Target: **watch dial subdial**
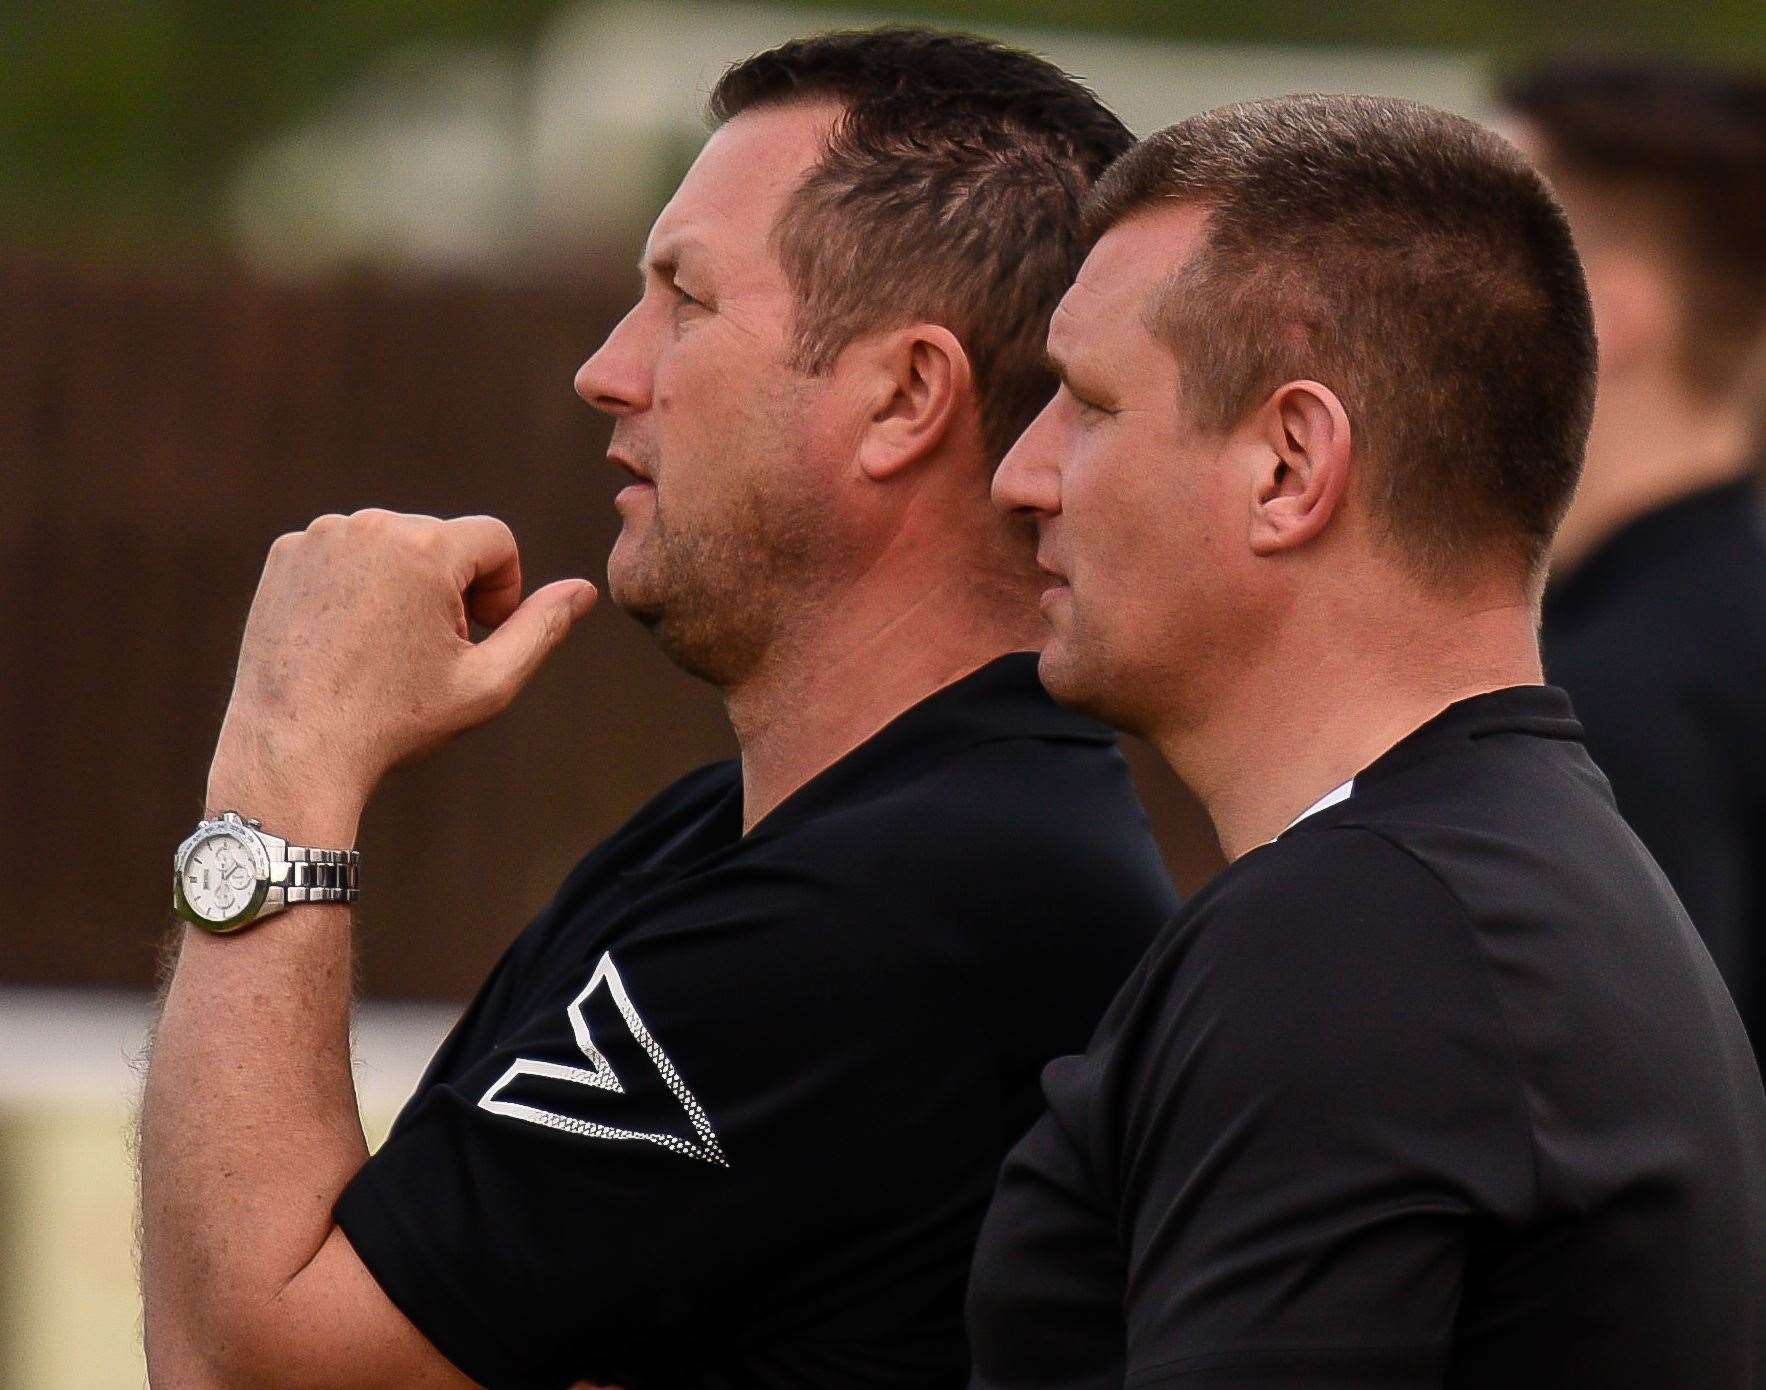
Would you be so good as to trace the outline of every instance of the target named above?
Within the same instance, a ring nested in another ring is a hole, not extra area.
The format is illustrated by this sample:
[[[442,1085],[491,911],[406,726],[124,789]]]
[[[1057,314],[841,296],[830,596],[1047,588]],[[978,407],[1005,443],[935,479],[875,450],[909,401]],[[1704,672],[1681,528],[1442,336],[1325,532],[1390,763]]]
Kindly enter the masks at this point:
[[[235,835],[221,833],[204,839],[187,858],[182,871],[182,891],[187,902],[204,920],[220,922],[231,918],[250,902],[256,887],[256,876],[249,851]]]

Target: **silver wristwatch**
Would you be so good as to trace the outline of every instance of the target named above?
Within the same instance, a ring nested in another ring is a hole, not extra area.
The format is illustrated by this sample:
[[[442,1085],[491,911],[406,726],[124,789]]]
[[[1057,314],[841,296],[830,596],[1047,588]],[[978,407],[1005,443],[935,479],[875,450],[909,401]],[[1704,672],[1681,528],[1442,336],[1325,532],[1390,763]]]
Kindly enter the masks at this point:
[[[179,916],[216,934],[236,931],[288,906],[301,903],[349,903],[358,898],[360,851],[298,847],[263,831],[260,823],[228,810],[216,819],[202,821],[195,832],[179,846],[174,859],[173,908]]]

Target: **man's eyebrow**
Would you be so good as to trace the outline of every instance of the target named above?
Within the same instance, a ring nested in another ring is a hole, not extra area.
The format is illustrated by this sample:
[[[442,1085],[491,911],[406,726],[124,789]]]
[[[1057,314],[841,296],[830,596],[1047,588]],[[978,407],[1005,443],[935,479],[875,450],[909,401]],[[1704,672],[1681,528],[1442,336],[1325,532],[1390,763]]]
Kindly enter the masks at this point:
[[[676,272],[683,258],[697,253],[700,245],[690,238],[666,243],[662,248],[654,252],[646,251],[639,256],[637,268],[641,276],[653,273],[668,279]]]
[[[1081,387],[1081,382],[1088,379],[1086,362],[1083,356],[1079,362],[1063,359],[1053,351],[1045,348],[1042,356],[1045,369],[1055,377],[1060,383],[1076,394],[1081,394],[1085,388]]]

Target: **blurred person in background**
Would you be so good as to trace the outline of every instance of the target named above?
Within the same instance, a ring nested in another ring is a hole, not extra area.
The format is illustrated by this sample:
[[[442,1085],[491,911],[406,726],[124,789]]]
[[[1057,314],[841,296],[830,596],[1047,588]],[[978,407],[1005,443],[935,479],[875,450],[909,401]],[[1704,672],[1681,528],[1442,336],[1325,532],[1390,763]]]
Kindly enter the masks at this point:
[[[1755,362],[1766,324],[1766,81],[1731,74],[1641,62],[1566,61],[1534,71],[1505,90],[1506,130],[1548,176],[1568,213],[1587,272],[1600,348],[1600,382],[1583,479],[1555,543],[1543,630],[1546,675],[1568,690],[1621,810],[1663,869],[1713,953],[1760,1055],[1766,1048],[1766,503],[1760,487],[1758,440],[1751,427],[1760,385]]]
[[[976,1252],[969,1311],[978,1387],[1667,1387],[1751,1390],[1766,1367],[1766,1098],[1735,1008],[1683,908],[1615,806],[1563,691],[1543,685],[1536,622],[1551,538],[1574,489],[1596,389],[1593,317],[1567,223],[1535,169],[1488,129],[1414,103],[1367,97],[1298,97],[1217,109],[1143,141],[1099,181],[1088,219],[1101,235],[1053,318],[1048,344],[1064,386],[1000,466],[995,496],[1039,519],[1050,632],[1040,671],[1058,698],[1148,736],[1211,813],[1230,863],[1161,934],[1081,1055],[1044,1072],[1049,1111],[1008,1158]]]
[[[962,36],[893,29],[797,41],[735,66],[711,96],[714,133],[649,235],[640,300],[578,374],[578,394],[615,418],[609,458],[631,476],[608,572],[612,598],[651,628],[669,657],[723,692],[742,757],[686,776],[587,857],[496,968],[372,1158],[356,1117],[348,1045],[351,916],[347,902],[311,903],[237,936],[186,928],[153,1053],[140,1129],[147,1351],[155,1385],[363,1386],[952,1386],[967,1376],[960,1304],[974,1238],[1001,1156],[1035,1115],[1040,1066],[1081,1045],[1175,899],[1110,731],[1051,702],[1036,680],[1037,578],[1030,528],[989,505],[992,467],[1053,390],[1042,355],[1048,317],[1079,263],[1081,196],[1131,137],[1085,89],[1038,58]],[[504,707],[594,597],[585,581],[556,581],[523,600],[515,542],[499,522],[368,513],[323,519],[274,547],[254,603],[207,791],[210,816],[231,810],[302,846],[346,851],[381,773]],[[224,823],[180,861],[180,892],[230,896],[243,823]],[[473,645],[467,615],[496,629]]]

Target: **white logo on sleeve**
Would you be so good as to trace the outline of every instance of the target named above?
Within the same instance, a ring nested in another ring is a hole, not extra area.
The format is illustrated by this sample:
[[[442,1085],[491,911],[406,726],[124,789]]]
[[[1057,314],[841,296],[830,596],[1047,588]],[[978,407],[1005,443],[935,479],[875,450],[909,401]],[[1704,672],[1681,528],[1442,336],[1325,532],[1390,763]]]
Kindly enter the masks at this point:
[[[566,1010],[577,1046],[589,1063],[587,1068],[519,1057],[477,1103],[483,1110],[572,1134],[603,1139],[647,1142],[695,1159],[721,1166],[730,1166],[705,1111],[641,1019],[609,954],[603,953],[590,981]],[[662,1080],[687,1115],[697,1142],[666,1133],[627,1129],[578,1118],[532,1105],[497,1098],[521,1077],[538,1077],[625,1095],[625,1089],[606,1057],[593,1043],[584,1008],[589,998],[604,986],[634,1038],[656,1068]]]

